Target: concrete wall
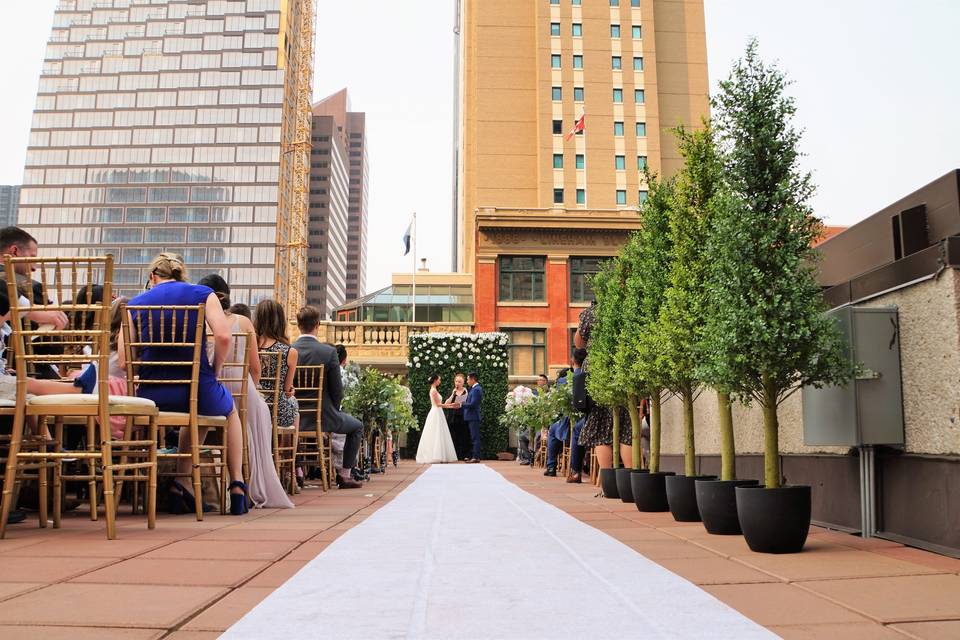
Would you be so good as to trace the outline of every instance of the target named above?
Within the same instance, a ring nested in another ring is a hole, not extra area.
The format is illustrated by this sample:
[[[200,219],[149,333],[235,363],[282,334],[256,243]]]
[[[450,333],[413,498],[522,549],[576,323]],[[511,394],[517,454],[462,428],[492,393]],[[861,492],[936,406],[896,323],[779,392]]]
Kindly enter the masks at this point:
[[[897,306],[899,311],[906,447],[906,453],[942,455],[960,454],[960,292],[960,273],[949,268],[937,279],[923,282],[867,302],[863,306]],[[807,447],[803,443],[800,391],[780,405],[780,451],[785,454],[846,453],[847,448],[829,447]],[[696,440],[697,453],[703,455],[719,454],[718,418],[716,394],[707,388],[695,402]],[[762,413],[758,407],[734,406],[734,420],[737,451],[741,454],[762,453]],[[663,436],[662,453],[667,454],[682,454],[682,406],[678,398],[672,398],[663,403]]]

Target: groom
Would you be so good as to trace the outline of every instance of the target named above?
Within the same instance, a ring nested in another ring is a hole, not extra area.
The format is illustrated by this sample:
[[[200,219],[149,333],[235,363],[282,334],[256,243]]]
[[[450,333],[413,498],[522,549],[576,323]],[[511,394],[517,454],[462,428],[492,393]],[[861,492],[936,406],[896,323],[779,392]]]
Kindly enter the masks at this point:
[[[472,458],[467,462],[472,463],[479,463],[481,452],[480,438],[481,410],[483,391],[476,373],[469,373],[467,379],[469,390],[467,397],[460,405],[463,411],[463,418],[469,429],[472,442]]]

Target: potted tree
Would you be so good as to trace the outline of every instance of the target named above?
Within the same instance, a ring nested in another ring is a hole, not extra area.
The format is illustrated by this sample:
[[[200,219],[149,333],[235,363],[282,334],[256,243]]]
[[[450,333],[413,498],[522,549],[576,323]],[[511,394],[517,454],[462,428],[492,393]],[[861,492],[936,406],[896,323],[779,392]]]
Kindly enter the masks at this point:
[[[660,472],[661,424],[661,405],[665,382],[655,357],[659,349],[652,328],[658,318],[668,280],[672,239],[669,225],[670,211],[673,204],[675,183],[673,179],[660,180],[648,173],[645,178],[649,189],[648,198],[639,210],[641,226],[635,235],[639,246],[634,269],[627,281],[627,295],[634,307],[630,321],[624,326],[625,338],[623,344],[632,347],[632,356],[624,361],[624,376],[632,382],[629,388],[647,393],[650,399],[651,421],[649,473],[631,473],[632,494],[638,510],[646,512],[667,511],[668,507],[664,479],[673,472]]]
[[[816,254],[812,247],[822,230],[821,222],[813,216],[809,202],[814,190],[810,175],[799,168],[799,132],[792,125],[795,103],[785,92],[788,81],[777,67],[765,65],[759,58],[756,41],[749,42],[744,58],[736,63],[728,79],[722,82],[717,99],[718,125],[725,151],[724,172],[737,199],[737,206],[714,222],[716,268],[723,285],[717,291],[709,329],[712,347],[721,351],[722,378],[732,383],[730,389],[761,405],[764,421],[764,485],[735,488],[740,525],[751,550],[776,553],[801,551],[809,530],[811,507],[810,486],[783,486],[780,468],[778,406],[805,385],[843,384],[850,379],[855,369],[845,356],[841,335],[832,320],[825,315],[826,305],[816,278]]]

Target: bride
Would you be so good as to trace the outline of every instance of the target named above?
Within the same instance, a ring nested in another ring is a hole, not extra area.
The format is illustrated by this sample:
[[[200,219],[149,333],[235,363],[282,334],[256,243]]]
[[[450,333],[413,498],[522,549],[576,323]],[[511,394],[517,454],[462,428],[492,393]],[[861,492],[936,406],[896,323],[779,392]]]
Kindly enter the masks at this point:
[[[458,462],[456,452],[443,410],[443,405],[438,388],[441,382],[440,376],[434,374],[428,380],[431,385],[430,395],[432,407],[426,419],[418,447],[416,458],[416,463],[437,463]]]

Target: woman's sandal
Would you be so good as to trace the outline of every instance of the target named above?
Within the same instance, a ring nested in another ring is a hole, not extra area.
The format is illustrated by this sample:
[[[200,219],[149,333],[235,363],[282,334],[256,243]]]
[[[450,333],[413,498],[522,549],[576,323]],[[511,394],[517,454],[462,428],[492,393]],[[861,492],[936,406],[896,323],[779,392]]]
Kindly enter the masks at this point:
[[[170,490],[170,496],[171,498],[169,510],[170,514],[195,513],[196,508],[195,497],[184,488],[179,482],[174,480]],[[215,506],[203,503],[203,512],[208,513],[215,510]]]
[[[236,516],[245,514],[249,511],[248,500],[248,487],[244,482],[238,481],[232,481],[228,488],[230,499],[230,514]],[[239,488],[243,491],[242,495],[231,492],[235,488]]]

